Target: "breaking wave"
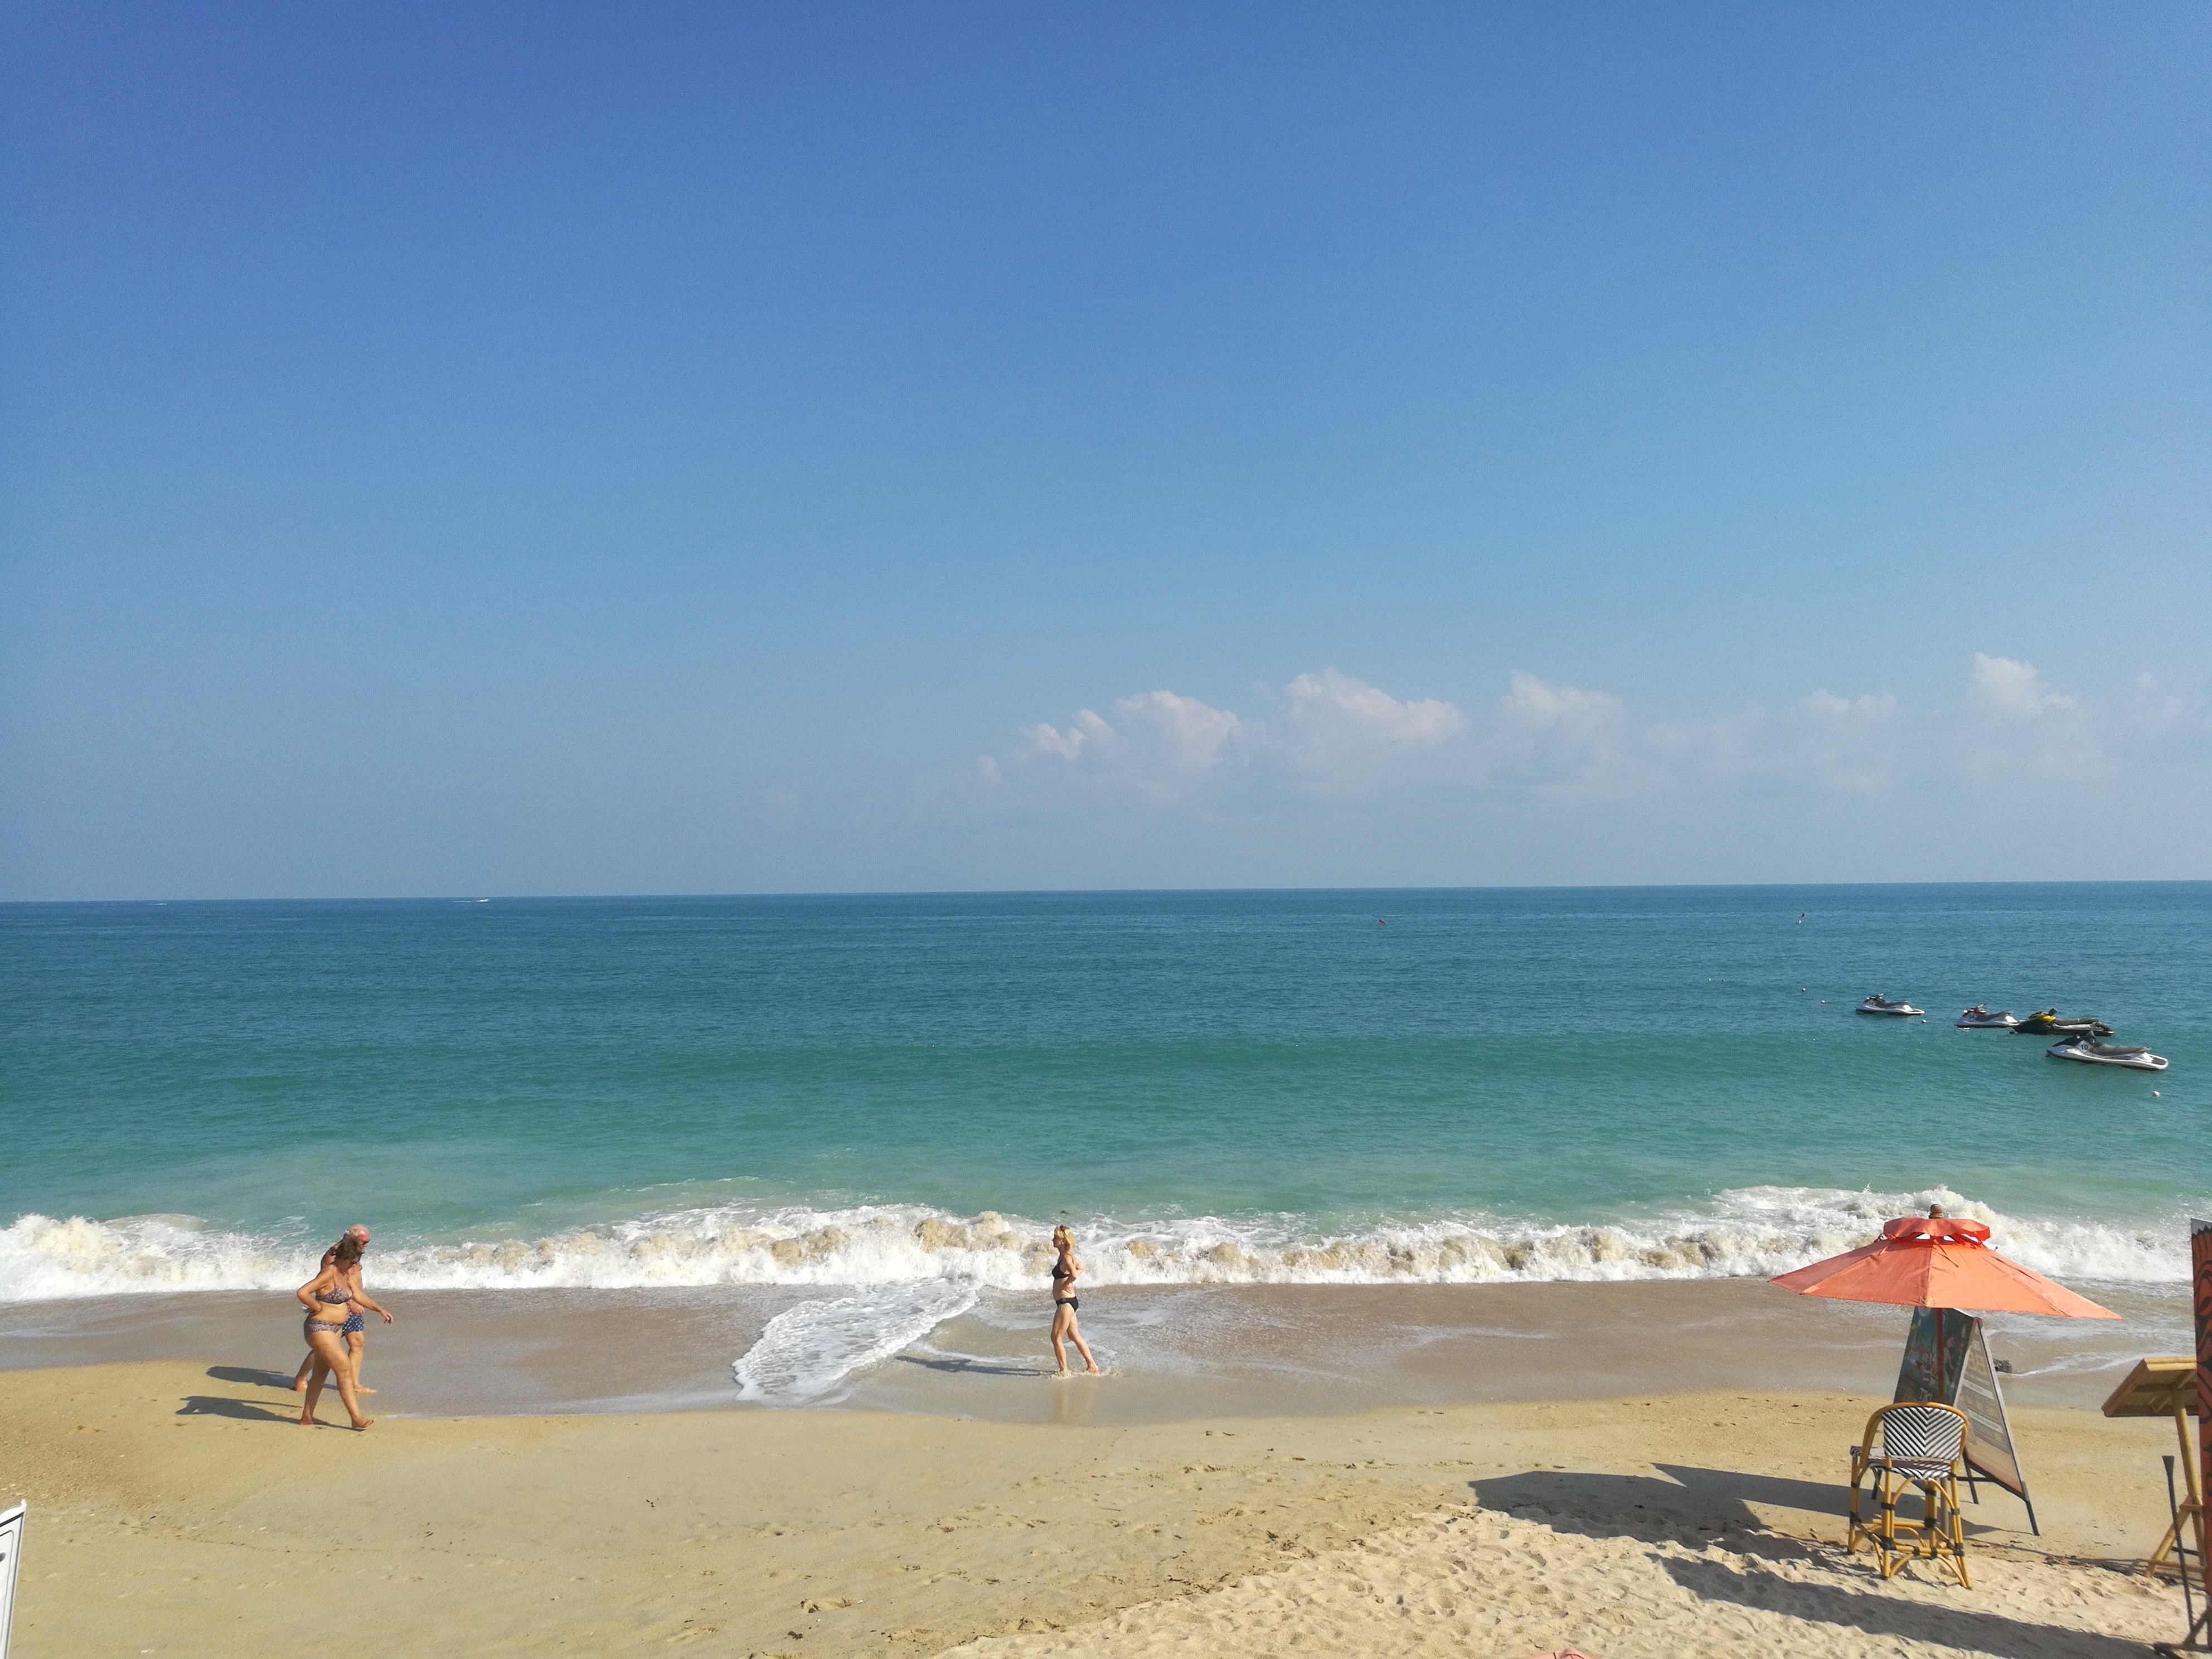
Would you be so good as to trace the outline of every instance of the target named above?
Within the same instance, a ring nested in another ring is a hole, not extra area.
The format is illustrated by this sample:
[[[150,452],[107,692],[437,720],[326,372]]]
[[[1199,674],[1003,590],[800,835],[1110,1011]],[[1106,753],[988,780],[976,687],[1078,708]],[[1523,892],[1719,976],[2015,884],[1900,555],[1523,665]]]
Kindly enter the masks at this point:
[[[1703,1206],[1616,1221],[1553,1225],[1464,1214],[1328,1232],[1302,1216],[1125,1220],[1101,1217],[1079,1224],[1087,1285],[1482,1283],[1700,1279],[1772,1275],[1868,1241],[1885,1218],[1936,1203],[1990,1224],[1996,1246],[2025,1264],[2064,1279],[2148,1284],[2186,1280],[2185,1229],[2178,1217],[2134,1228],[2100,1222],[2008,1217],[1944,1188],[1908,1194],[1763,1186],[1723,1193]],[[989,1212],[965,1218],[911,1205],[823,1209],[731,1206],[672,1211],[536,1238],[379,1245],[373,1258],[375,1285],[395,1289],[638,1288],[726,1285],[1036,1286],[1048,1266],[1048,1224]],[[188,1291],[291,1289],[311,1273],[324,1241],[218,1231],[183,1215],[101,1220],[27,1214],[0,1231],[0,1302]]]
[[[981,1292],[973,1283],[952,1281],[880,1286],[843,1297],[804,1302],[775,1316],[732,1369],[741,1400],[765,1403],[793,1404],[822,1401],[854,1372],[891,1357],[974,1306]]]

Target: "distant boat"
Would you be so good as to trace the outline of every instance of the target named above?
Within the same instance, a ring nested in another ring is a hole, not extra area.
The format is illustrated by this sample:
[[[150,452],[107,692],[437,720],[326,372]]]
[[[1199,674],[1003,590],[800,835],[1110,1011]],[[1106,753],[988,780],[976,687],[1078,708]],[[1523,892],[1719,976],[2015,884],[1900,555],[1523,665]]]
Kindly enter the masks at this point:
[[[1867,998],[1856,1009],[1859,1013],[1910,1017],[1923,1016],[1924,1012],[1906,1001],[1888,1000],[1884,994],[1878,993]]]
[[[2050,1056],[2090,1064],[2109,1066],[2162,1073],[2170,1064],[2166,1058],[2151,1053],[2144,1047],[2106,1044],[2087,1035],[2075,1035],[2051,1046],[2046,1052]]]
[[[2018,1027],[2020,1021],[2008,1011],[1992,1012],[1978,1004],[1963,1011],[1954,1024],[1960,1029],[1983,1029],[2013,1030]]]

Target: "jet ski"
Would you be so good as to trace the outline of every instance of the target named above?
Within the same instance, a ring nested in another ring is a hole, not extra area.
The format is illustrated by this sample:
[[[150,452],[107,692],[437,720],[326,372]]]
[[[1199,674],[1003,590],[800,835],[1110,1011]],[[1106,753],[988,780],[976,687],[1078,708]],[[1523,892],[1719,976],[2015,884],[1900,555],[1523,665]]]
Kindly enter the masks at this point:
[[[2063,1017],[2052,1009],[2032,1014],[2020,1020],[2014,1029],[2017,1034],[2037,1036],[2072,1036],[2083,1035],[2100,1039],[2112,1035],[2112,1028],[2093,1017]]]
[[[1865,999],[1857,1007],[1856,1012],[1861,1013],[1905,1017],[1921,1017],[1924,1012],[1903,1000],[1890,1001],[1883,994],[1878,993]]]
[[[1960,1029],[1991,1029],[2014,1030],[2021,1022],[2008,1011],[1992,1012],[1978,1004],[1963,1011],[1954,1024]]]
[[[2090,1064],[2110,1066],[2161,1073],[2168,1067],[2169,1061],[2142,1047],[2106,1044],[2087,1035],[2075,1035],[2055,1044],[2046,1050],[2050,1056]]]

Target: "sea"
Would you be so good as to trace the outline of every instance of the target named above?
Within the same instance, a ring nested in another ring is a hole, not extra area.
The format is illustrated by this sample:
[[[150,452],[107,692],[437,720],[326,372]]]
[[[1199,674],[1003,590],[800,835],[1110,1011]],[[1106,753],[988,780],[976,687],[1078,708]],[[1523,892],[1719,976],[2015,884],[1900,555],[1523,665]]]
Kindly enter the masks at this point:
[[[821,896],[11,904],[0,911],[0,1304],[292,1288],[343,1226],[368,1225],[379,1291],[762,1285],[805,1289],[733,1363],[746,1397],[813,1394],[999,1294],[1037,1295],[1053,1224],[1077,1230],[1086,1285],[1400,1285],[1766,1277],[1865,1241],[1887,1217],[1936,1203],[1989,1222],[1999,1249],[2077,1287],[2182,1296],[2188,1215],[2212,1213],[2212,883],[974,894]],[[2172,1061],[2161,1074],[2059,1062],[2040,1041],[1953,1025],[1971,1003],[2094,1014]],[[1911,1000],[1925,1019],[1856,1013],[1873,992]]]

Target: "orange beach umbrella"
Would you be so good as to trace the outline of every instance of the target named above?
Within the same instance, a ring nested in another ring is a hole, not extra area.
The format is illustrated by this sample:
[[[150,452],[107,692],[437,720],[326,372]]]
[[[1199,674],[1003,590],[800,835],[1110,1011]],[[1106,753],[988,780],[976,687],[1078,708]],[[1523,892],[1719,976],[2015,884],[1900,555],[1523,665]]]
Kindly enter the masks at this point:
[[[1770,1282],[1807,1295],[1853,1301],[2116,1320],[2117,1315],[1987,1247],[1988,1226],[1971,1219],[1946,1218],[1937,1209],[1927,1217],[1905,1217],[1885,1223],[1881,1238],[1867,1245],[1777,1277]]]

